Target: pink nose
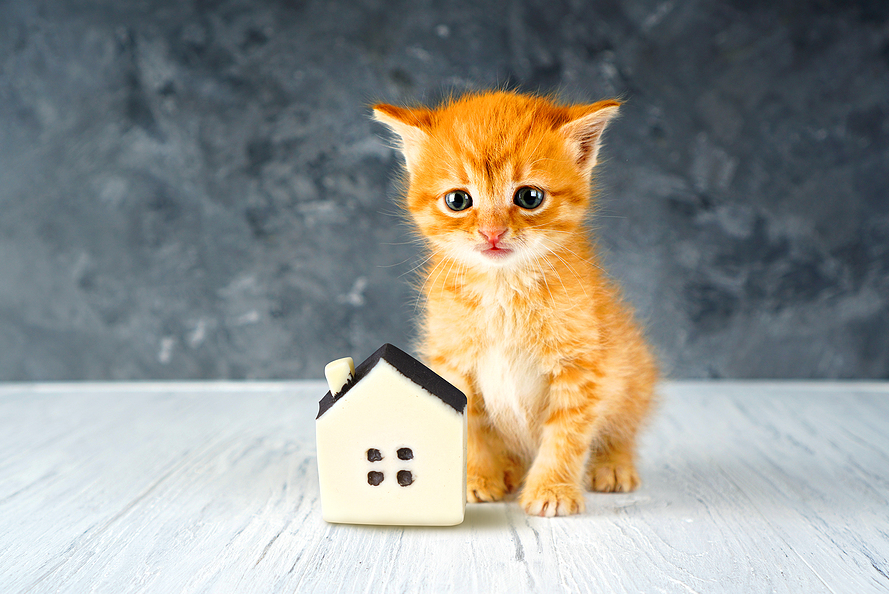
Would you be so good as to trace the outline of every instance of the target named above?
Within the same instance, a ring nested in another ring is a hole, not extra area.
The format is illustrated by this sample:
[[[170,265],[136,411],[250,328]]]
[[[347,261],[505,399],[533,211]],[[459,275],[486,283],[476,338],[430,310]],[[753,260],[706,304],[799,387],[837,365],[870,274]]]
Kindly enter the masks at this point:
[[[490,243],[492,247],[496,247],[497,244],[507,232],[507,228],[491,226],[492,227],[485,227],[479,228],[479,233]]]

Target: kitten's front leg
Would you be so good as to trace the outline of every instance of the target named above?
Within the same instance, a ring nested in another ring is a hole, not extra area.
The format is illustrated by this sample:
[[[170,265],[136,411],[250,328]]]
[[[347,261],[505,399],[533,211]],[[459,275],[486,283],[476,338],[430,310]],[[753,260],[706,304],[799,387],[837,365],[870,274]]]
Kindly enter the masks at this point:
[[[595,380],[578,367],[572,367],[564,370],[553,379],[550,387],[547,417],[543,427],[538,453],[528,473],[519,501],[527,514],[550,517],[576,514],[584,511],[585,505],[581,483],[590,442],[595,430],[595,406],[597,399],[591,396],[595,389]]]
[[[500,435],[490,422],[481,396],[476,391],[470,378],[451,368],[438,358],[433,358],[431,362],[436,372],[464,393],[467,398],[467,502],[474,503],[500,501],[521,483],[523,467],[507,450]]]
[[[521,480],[522,469],[517,460],[509,454],[498,432],[491,424],[481,398],[478,394],[473,393],[471,398],[468,394],[468,439],[467,462],[467,501],[472,503],[500,501],[517,487]]]

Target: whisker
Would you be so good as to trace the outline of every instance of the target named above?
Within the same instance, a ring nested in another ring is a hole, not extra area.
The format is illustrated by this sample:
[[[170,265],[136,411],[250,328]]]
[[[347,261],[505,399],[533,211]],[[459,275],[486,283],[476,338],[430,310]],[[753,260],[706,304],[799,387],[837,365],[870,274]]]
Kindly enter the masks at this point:
[[[416,245],[424,243],[421,238],[416,238],[408,241],[400,242],[380,242],[380,245],[394,246],[403,245]]]
[[[550,253],[560,260],[568,269],[575,277],[580,286],[583,291],[586,298],[590,298],[585,289],[585,284],[577,273],[572,266],[555,251],[551,251]]]
[[[542,260],[552,269],[560,283],[566,295],[570,295],[570,293],[567,289],[559,272],[551,262],[546,258]]]
[[[434,271],[445,262],[444,257],[435,264],[435,265],[427,274],[423,283],[419,289],[417,297],[415,304],[415,310],[419,310],[419,301],[421,296],[425,295],[425,288],[427,284],[430,280]],[[434,280],[433,283],[434,286]]]
[[[575,235],[578,231],[570,231],[554,229],[546,225],[530,225],[525,229],[542,230],[548,232],[565,234],[570,235]]]
[[[563,250],[571,254],[579,260],[595,268],[608,275],[608,272],[600,265],[590,258],[586,258],[564,245],[559,245],[550,243],[547,247],[550,253],[553,253],[558,250]],[[550,230],[551,232],[564,233],[570,234],[570,232],[559,231],[555,230]],[[545,241],[548,238],[544,238]]]
[[[457,273],[457,277],[460,279],[456,283],[458,288],[462,288],[464,285],[464,276],[466,265],[462,260],[460,263],[460,267]],[[453,298],[449,303],[448,311],[449,313],[454,302]]]
[[[601,266],[595,262],[590,259],[584,258],[580,255],[576,253],[569,248],[562,245],[562,249],[570,253],[580,260],[590,265],[604,273],[607,277],[610,274]]]
[[[540,272],[545,286],[550,296],[551,301],[555,304],[555,299],[549,286],[546,276],[545,272],[540,265],[540,261],[539,257],[535,257],[534,260],[537,267]]]
[[[454,259],[452,259],[451,264],[445,277],[443,281],[440,286],[439,293],[439,298],[440,300],[444,297],[442,295],[447,284],[447,282],[450,277],[451,272],[454,266],[458,262]],[[447,312],[449,313],[451,308],[452,302],[449,302],[448,308]]]
[[[432,281],[429,291],[431,293],[434,289],[442,272],[444,272],[444,265]],[[448,257],[444,257],[440,263],[444,264],[448,261]],[[453,260],[451,260],[451,265],[453,265]],[[431,279],[431,273],[429,277]],[[425,282],[424,285],[425,287]]]
[[[377,268],[390,268],[400,266],[411,260],[414,257],[412,256],[409,257],[399,262],[394,264],[382,265],[376,265]],[[404,275],[400,275],[398,276],[402,276]]]
[[[409,270],[399,275],[399,278],[405,276],[414,272],[419,269],[424,265],[432,258],[434,254],[431,254],[425,258],[419,263],[413,267]]]
[[[404,212],[400,211],[394,211],[376,210],[376,213],[382,215],[390,217],[399,218],[404,219],[406,216]]]

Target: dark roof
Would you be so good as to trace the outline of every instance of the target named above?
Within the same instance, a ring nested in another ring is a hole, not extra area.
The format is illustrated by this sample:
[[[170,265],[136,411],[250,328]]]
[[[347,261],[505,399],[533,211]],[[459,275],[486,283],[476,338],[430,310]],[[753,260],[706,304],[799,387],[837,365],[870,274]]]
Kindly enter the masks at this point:
[[[391,365],[406,377],[460,413],[464,413],[467,402],[466,396],[462,392],[417,360],[403,351],[392,345],[387,343],[356,367],[354,375],[335,397],[328,391],[319,403],[318,419],[338,401],[345,396],[352,387],[363,379],[376,365],[380,360],[384,360]]]

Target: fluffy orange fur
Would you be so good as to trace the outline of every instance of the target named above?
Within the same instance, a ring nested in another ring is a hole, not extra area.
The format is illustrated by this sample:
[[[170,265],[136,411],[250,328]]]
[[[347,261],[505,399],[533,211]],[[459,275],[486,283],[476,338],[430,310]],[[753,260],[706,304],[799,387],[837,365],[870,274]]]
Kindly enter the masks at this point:
[[[604,129],[619,109],[619,101],[608,100],[588,105],[562,105],[543,97],[499,91],[465,95],[434,108],[375,105],[374,116],[398,134],[408,173],[405,207],[430,250],[421,291],[425,302],[419,350],[427,364],[468,395],[468,501],[498,501],[521,486],[519,501],[528,514],[547,516],[577,514],[584,509],[583,487],[598,491],[631,491],[640,484],[635,465],[635,437],[652,404],[658,368],[630,310],[600,266],[584,225],[591,202],[591,179]],[[521,197],[543,197],[539,204]]]

